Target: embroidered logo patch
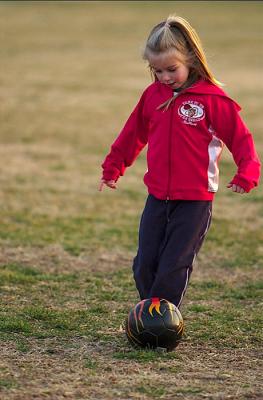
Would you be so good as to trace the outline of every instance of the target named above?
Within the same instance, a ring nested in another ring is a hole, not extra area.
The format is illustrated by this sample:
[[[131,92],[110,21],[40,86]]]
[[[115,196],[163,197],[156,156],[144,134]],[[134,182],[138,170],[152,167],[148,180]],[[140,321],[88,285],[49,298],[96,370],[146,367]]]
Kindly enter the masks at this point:
[[[205,117],[204,105],[200,103],[195,101],[189,100],[190,101],[185,101],[179,106],[178,111],[179,116],[183,119],[185,124],[196,125],[197,122],[201,120]]]

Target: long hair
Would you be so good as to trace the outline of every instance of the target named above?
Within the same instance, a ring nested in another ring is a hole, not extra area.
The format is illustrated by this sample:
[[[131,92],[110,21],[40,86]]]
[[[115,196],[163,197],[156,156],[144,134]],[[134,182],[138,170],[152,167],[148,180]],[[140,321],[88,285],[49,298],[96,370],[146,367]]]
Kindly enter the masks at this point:
[[[214,76],[208,65],[204,51],[199,37],[193,27],[183,18],[178,16],[170,15],[166,20],[156,25],[152,30],[146,42],[143,52],[143,59],[148,60],[152,54],[158,54],[175,49],[182,57],[189,70],[189,76],[187,81],[184,86],[189,86],[197,80],[201,78],[207,80],[216,85],[223,85]],[[151,75],[156,79],[156,77],[150,67]]]

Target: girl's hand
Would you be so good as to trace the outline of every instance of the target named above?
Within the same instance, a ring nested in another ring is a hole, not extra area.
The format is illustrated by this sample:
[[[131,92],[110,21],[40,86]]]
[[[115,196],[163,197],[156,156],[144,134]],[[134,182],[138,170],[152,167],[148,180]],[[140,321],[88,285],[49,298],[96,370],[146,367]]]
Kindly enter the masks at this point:
[[[114,180],[109,180],[109,181],[102,179],[101,178],[100,184],[98,190],[101,191],[102,191],[104,185],[105,185],[113,189],[116,189],[117,188],[116,183]]]
[[[227,188],[231,188],[233,192],[240,193],[240,194],[244,194],[245,192],[245,190],[241,187],[238,185],[233,184],[229,183],[227,186]]]

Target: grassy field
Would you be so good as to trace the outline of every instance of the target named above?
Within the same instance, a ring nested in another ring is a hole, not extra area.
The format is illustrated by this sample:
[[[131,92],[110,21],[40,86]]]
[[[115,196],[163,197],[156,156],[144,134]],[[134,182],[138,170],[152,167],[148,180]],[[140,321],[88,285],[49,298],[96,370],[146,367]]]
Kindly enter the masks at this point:
[[[214,204],[214,219],[208,236],[198,259],[182,309],[186,327],[184,340],[175,352],[165,354],[131,349],[119,327],[130,308],[138,299],[131,272],[131,261],[136,252],[138,223],[146,195],[142,179],[145,168],[144,152],[120,181],[118,190],[98,192],[100,165],[113,139],[120,130],[143,90],[151,81],[147,68],[140,55],[142,46],[151,27],[171,13],[177,13],[188,19],[198,30],[207,53],[209,62],[219,79],[226,84],[225,90],[239,102],[243,109],[242,116],[253,133],[259,154],[263,154],[262,123],[262,100],[263,90],[262,71],[263,41],[262,18],[263,4],[259,2],[160,2],[0,2],[0,20],[2,35],[1,51],[0,216],[0,285],[1,297],[0,320],[0,400],[121,399],[198,399],[224,400],[229,399],[262,399],[262,313],[263,199],[262,186],[248,195],[233,194],[225,188],[236,169],[231,157],[226,149],[221,164],[221,185]]]

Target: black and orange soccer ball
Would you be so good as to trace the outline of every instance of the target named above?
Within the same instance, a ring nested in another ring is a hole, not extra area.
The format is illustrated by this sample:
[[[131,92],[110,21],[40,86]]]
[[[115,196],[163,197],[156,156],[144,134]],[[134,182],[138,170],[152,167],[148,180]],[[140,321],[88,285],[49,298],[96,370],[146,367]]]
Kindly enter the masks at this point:
[[[143,300],[130,310],[125,325],[125,332],[129,342],[134,346],[138,348],[161,349],[171,351],[177,347],[182,337],[184,329],[184,324],[182,316],[178,308],[170,302],[164,299],[153,298]]]

